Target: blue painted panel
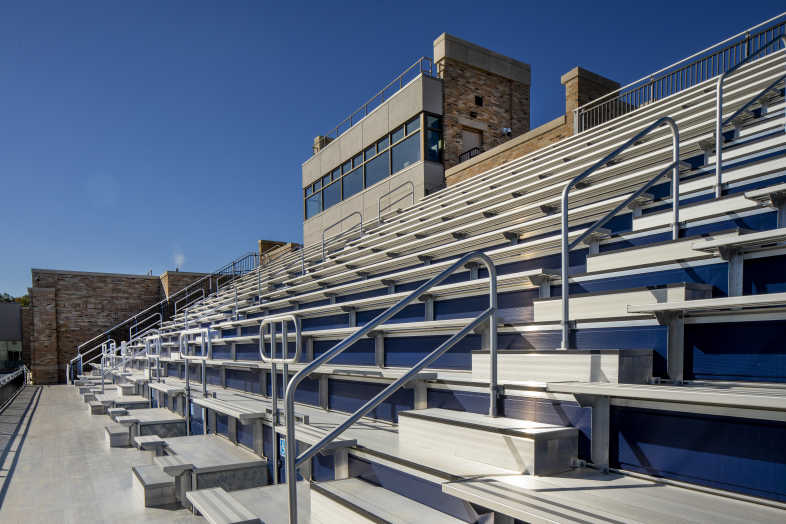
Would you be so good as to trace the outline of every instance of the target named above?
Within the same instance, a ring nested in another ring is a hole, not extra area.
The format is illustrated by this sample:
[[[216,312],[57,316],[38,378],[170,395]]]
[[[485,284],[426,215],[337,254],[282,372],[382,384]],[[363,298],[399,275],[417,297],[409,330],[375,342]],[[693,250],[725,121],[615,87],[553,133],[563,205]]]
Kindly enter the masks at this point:
[[[221,338],[231,337],[236,336],[236,328],[230,328],[232,329],[227,329],[221,330]]]
[[[354,344],[331,361],[331,363],[339,364],[372,365],[375,363],[374,352],[374,340],[365,337]],[[314,340],[314,357],[316,358],[339,342],[339,340],[332,341],[318,340]]]
[[[374,383],[345,381],[339,380],[329,380],[329,409],[341,411],[349,413],[354,412],[383,389],[386,385]],[[395,393],[369,414],[369,417],[397,422],[398,412],[413,409],[414,405],[414,393],[412,389],[402,389]]]
[[[213,359],[231,359],[231,349],[230,345],[226,344],[222,345],[213,346]]]
[[[367,461],[349,456],[349,476],[360,478],[375,485],[379,486],[447,514],[463,520],[466,515],[466,509],[462,500],[442,492],[441,485],[423,479],[382,465],[378,463]]]
[[[424,320],[425,316],[425,306],[421,303],[413,303],[406,307],[387,321],[389,323],[394,323],[415,322]],[[360,326],[364,325],[381,313],[385,311],[385,309],[373,309],[375,310],[357,311],[357,322]]]
[[[385,339],[385,366],[392,366],[411,367],[449,338],[448,336],[428,336],[424,337],[391,337]],[[480,341],[478,335],[469,335],[459,342],[433,364],[430,368],[449,369],[471,369],[471,351],[479,349]]]
[[[176,377],[183,378],[183,376],[181,372],[181,368],[182,367],[177,364],[173,364],[169,363],[165,366],[167,366],[167,375]]]
[[[301,403],[318,406],[319,404],[319,380],[308,378],[303,380],[298,387],[295,393],[295,401]],[[282,386],[281,396],[283,397],[284,391]]]
[[[301,330],[326,329],[332,329],[348,327],[348,314],[337,314],[316,318],[304,318],[301,322]]]
[[[192,403],[191,402],[189,411],[191,415],[190,419],[191,429],[191,434],[202,434],[204,431],[204,427],[202,417],[202,408]]]
[[[229,435],[228,424],[229,416],[218,413],[216,413],[216,433],[227,436]]]
[[[258,372],[234,369],[226,369],[226,386],[229,388],[240,390],[253,393],[262,394],[261,390]]]
[[[219,385],[221,384],[220,369],[215,367],[207,367],[207,384]]]
[[[786,347],[783,343],[783,335],[786,331],[786,321],[769,321],[765,322],[744,322],[716,324],[690,324],[685,326],[686,369],[694,378],[709,379],[786,382]]]
[[[242,444],[247,447],[253,449],[254,447],[253,428],[253,424],[251,423],[244,425],[237,422],[237,435],[238,443]]]
[[[687,414],[618,407],[612,407],[611,415],[612,433],[611,458],[614,466],[654,475],[782,501],[786,501],[786,441],[786,423],[693,414]]]
[[[786,256],[771,257],[748,260],[744,262],[743,281],[743,295],[753,294],[782,292],[786,291],[786,272],[783,271],[786,266]]]
[[[259,349],[259,345],[256,343],[248,343],[244,344],[236,344],[236,360],[247,360],[258,361],[260,360]]]
[[[484,414],[488,413],[489,405],[489,399],[487,394],[464,391],[456,391],[436,389],[428,389],[427,400],[427,406],[430,408],[439,408],[476,413]]]
[[[387,294],[387,290],[384,288],[379,288],[351,294],[341,295],[336,297],[336,302],[338,303],[361,299],[370,298]]]
[[[312,471],[312,479],[317,482],[335,480],[335,462],[333,454],[323,455],[318,453],[317,455],[312,458],[312,462],[313,466]]]
[[[731,229],[736,227],[759,231],[776,228],[776,213],[773,211],[753,215],[715,222],[708,224],[683,229],[681,235],[686,237],[697,235],[703,235],[709,233]]]

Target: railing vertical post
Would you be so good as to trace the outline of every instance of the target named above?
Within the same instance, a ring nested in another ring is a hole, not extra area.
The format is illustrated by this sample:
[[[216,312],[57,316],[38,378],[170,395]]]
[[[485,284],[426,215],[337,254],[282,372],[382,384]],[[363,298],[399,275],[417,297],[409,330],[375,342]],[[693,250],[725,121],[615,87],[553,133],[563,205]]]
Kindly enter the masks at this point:
[[[561,349],[567,349],[570,347],[569,342],[569,304],[567,299],[569,283],[568,278],[569,249],[568,242],[568,202],[567,195],[571,187],[568,183],[563,190],[561,208],[561,226],[562,230],[561,241],[561,291],[563,299],[562,304],[561,339]]]
[[[493,311],[489,318],[488,334],[489,338],[490,368],[490,376],[489,393],[490,397],[489,416],[494,417],[498,415],[499,394],[498,387],[497,347],[498,343],[497,338],[497,280],[496,269],[493,264],[487,264],[490,297],[489,302],[489,308]]]
[[[678,240],[680,229],[679,218],[679,200],[680,196],[679,192],[680,174],[680,155],[679,132],[677,125],[672,121],[670,125],[672,129],[673,149],[672,161],[674,165],[672,175],[672,203],[673,213],[672,236],[673,240]]]
[[[715,142],[715,198],[721,198],[722,194],[722,141],[723,137],[722,128],[722,114],[723,80],[725,75],[721,73],[716,85],[716,119]]]

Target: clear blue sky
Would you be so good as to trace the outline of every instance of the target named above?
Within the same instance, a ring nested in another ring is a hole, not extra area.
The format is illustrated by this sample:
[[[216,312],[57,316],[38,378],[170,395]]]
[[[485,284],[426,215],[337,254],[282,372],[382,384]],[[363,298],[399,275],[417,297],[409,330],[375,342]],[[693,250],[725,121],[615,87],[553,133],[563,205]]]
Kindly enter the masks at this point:
[[[783,1],[638,3],[556,2],[313,2],[134,2],[1,2],[0,9],[0,290],[21,296],[30,284],[30,267],[155,274],[174,268],[179,256],[184,271],[209,271],[256,246],[256,239],[301,239],[300,164],[308,158],[313,137],[330,129],[418,57],[431,55],[433,38],[445,31],[532,64],[532,127],[553,119],[565,109],[560,75],[577,65],[626,83],[780,12]]]

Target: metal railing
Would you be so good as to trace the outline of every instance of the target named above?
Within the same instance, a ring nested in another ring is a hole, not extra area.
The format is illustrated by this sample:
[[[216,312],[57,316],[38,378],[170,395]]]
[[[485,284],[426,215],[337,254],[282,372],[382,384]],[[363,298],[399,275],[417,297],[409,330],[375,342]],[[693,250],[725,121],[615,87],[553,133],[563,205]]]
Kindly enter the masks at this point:
[[[344,217],[322,230],[322,260],[324,260],[326,255],[326,240],[325,236],[326,232],[356,215],[360,218],[359,223],[346,230],[335,235],[328,240],[332,241],[336,241],[354,232],[359,226],[359,233],[363,234],[363,217],[361,213],[357,211],[355,211]]]
[[[205,298],[205,289],[203,288],[192,290],[192,291],[176,301],[175,300],[174,307],[174,313],[177,314],[179,309],[181,310],[185,307],[187,307]],[[199,297],[189,301],[194,295],[200,295]],[[181,304],[184,304],[184,306],[180,307]]]
[[[297,475],[296,470],[347,429],[415,377],[421,370],[430,365],[451,348],[487,320],[489,324],[486,334],[487,338],[486,344],[490,352],[490,379],[489,392],[490,398],[489,415],[493,417],[497,415],[498,390],[497,385],[497,285],[496,269],[491,259],[482,252],[474,252],[463,256],[439,274],[419,287],[407,296],[344,339],[300,370],[288,383],[285,396],[286,430],[286,481],[288,486],[289,506],[289,522],[293,524],[297,523],[297,495],[296,491]],[[398,313],[433,287],[446,279],[458,269],[470,262],[478,260],[487,267],[489,282],[489,307],[458,332],[422,359],[401,377],[389,385],[355,412],[341,424],[298,456],[296,442],[294,393],[300,383],[322,365],[329,362],[371,331]]]
[[[377,220],[378,224],[383,224],[382,216],[382,212],[386,211],[398,203],[408,198],[411,198],[411,205],[414,205],[415,201],[414,184],[412,181],[407,181],[384,193],[378,199],[378,213]],[[382,207],[382,200],[405,186],[410,186],[410,191],[394,201],[387,204],[386,206]]]
[[[460,154],[458,158],[458,163],[462,163],[482,153],[483,152],[483,148],[479,146],[476,146]]]
[[[13,372],[0,376],[0,408],[4,407],[16,394],[23,386],[30,383],[30,373],[28,369],[24,364]]]
[[[129,328],[129,342],[135,335],[135,330],[138,334],[140,329],[143,331],[156,327],[160,327],[162,323],[162,316],[160,312],[156,312],[141,320],[135,320],[133,324]]]
[[[723,127],[726,123],[731,121],[745,110],[754,102],[768,91],[776,86],[784,78],[781,77],[757,95],[736,112],[723,122],[722,116],[723,94],[723,84],[726,77],[735,71],[741,66],[762,54],[767,52],[773,46],[780,48],[781,46],[786,47],[786,36],[782,35],[772,39],[764,44],[756,51],[751,53],[734,66],[728,69],[719,76],[716,85],[716,118],[715,141],[715,169],[716,177],[715,190],[716,198],[722,197],[722,159]]]
[[[334,139],[350,128],[374,109],[403,87],[407,83],[418,76],[424,74],[433,77],[437,77],[437,72],[434,66],[432,58],[426,57],[421,57],[414,63],[365,103],[352,113],[324,136]]]
[[[730,37],[690,56],[628,84],[574,110],[574,132],[579,133],[602,124],[612,119],[691,87],[723,73],[737,66],[749,57],[762,51],[763,44],[784,33],[786,29],[786,13],[782,13],[768,20]]]
[[[185,407],[186,427],[187,435],[191,435],[191,403],[190,370],[189,359],[197,359],[201,360],[201,384],[203,397],[208,397],[207,386],[206,360],[212,356],[212,344],[211,333],[208,328],[195,328],[181,331],[179,335],[179,346],[180,356],[184,364],[185,398]],[[199,335],[200,357],[190,356],[188,346],[196,344],[196,340],[188,340],[190,335]]]
[[[278,393],[277,377],[278,373],[277,365],[281,363],[283,383],[287,383],[289,372],[288,366],[299,361],[301,355],[302,341],[300,319],[291,313],[277,316],[267,317],[259,323],[259,352],[262,362],[271,364],[271,396],[273,411],[273,420],[274,426],[279,424]],[[291,321],[295,328],[295,349],[293,357],[289,357],[288,334],[288,326]],[[270,357],[265,354],[265,329],[269,325],[269,331],[271,348]],[[278,334],[275,325],[281,325],[281,358],[276,358],[277,341]]]
[[[561,324],[562,336],[562,349],[570,348],[569,331],[570,314],[569,309],[569,278],[568,273],[569,251],[596,230],[604,225],[618,213],[650,188],[667,173],[672,172],[672,207],[673,211],[672,232],[672,237],[675,241],[679,236],[679,176],[680,164],[679,141],[679,131],[676,123],[671,117],[662,117],[639,132],[616,149],[574,178],[563,188],[561,200],[561,294],[562,316]],[[599,168],[606,165],[618,155],[632,145],[636,144],[641,138],[663,125],[667,125],[671,128],[672,142],[672,160],[667,167],[662,170],[624,201],[601,218],[579,235],[570,244],[568,240],[569,227],[568,220],[568,197],[571,189]]]

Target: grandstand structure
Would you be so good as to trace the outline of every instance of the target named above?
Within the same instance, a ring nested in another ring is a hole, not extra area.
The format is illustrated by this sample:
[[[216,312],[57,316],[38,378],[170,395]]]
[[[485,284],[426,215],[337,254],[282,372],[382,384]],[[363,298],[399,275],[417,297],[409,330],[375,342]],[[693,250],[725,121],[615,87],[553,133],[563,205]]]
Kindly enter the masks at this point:
[[[138,465],[117,474],[130,475],[138,507],[188,508],[211,523],[266,522],[783,522],[786,518],[786,300],[786,12],[576,110],[574,135],[410,202],[401,202],[358,228],[235,272],[210,293],[122,340],[97,337],[97,350],[77,355],[66,374],[85,402],[84,417],[101,418],[109,455],[123,447],[138,447]]]

